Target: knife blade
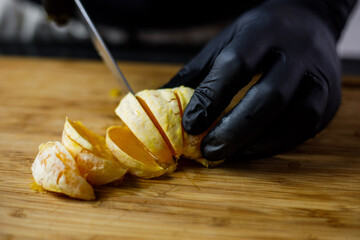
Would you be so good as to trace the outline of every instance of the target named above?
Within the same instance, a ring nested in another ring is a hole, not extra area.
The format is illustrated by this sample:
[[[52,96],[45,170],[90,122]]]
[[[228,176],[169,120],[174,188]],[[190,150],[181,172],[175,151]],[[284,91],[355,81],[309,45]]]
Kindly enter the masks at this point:
[[[118,81],[120,85],[120,87],[124,94],[131,92],[134,96],[134,92],[131,87],[115,60],[111,53],[108,49],[106,45],[86,11],[80,0],[74,0],[77,7],[77,11],[80,18],[83,22],[88,30],[93,44],[98,53],[107,66]]]

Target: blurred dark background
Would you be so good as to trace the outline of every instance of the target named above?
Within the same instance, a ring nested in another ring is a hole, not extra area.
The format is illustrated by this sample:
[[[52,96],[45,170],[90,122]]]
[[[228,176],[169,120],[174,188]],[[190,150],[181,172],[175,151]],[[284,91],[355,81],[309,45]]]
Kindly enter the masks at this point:
[[[153,6],[150,11],[140,10],[137,15],[131,14],[131,9],[148,1],[142,0],[133,0],[131,5],[121,5],[128,1],[117,1],[120,11],[105,13],[101,10],[101,5],[108,1],[98,1],[89,7],[89,13],[96,23],[108,46],[117,60],[152,62],[175,63],[185,64],[213,37],[234,19],[242,10],[240,6],[224,5],[233,7],[217,9],[216,6],[212,8],[216,13],[206,9],[201,3],[195,6],[200,14],[194,15],[188,15],[184,6],[192,3],[186,1],[180,6],[173,6],[170,0],[168,6]],[[0,0],[0,55],[9,56],[30,56],[43,57],[100,59],[90,41],[83,25],[76,19],[72,20],[65,27],[59,27],[48,19],[43,7],[38,4],[39,0]],[[344,74],[360,74],[360,8],[358,3],[348,21],[338,45],[338,51],[341,58]],[[119,26],[113,26],[103,19],[124,22]],[[178,9],[173,12],[163,9]],[[96,3],[100,5],[96,8]]]

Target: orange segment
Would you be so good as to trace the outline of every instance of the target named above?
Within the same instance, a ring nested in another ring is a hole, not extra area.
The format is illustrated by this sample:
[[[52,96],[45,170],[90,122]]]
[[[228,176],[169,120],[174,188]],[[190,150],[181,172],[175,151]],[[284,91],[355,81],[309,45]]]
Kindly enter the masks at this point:
[[[199,135],[191,135],[184,131],[182,127],[183,133],[184,144],[183,157],[194,160],[206,167],[216,166],[224,162],[224,160],[214,161],[209,161],[202,157],[200,148],[201,142],[207,133],[211,128],[211,127],[206,131]],[[181,111],[181,116],[183,116],[184,111],[192,96],[195,90],[187,87],[181,86],[173,89],[172,90],[177,97]]]
[[[71,126],[77,133],[78,138],[75,135],[73,140],[77,142],[85,148],[94,153],[95,155],[103,157],[112,157],[109,155],[109,151],[106,147],[104,138],[95,134],[87,129],[80,121],[71,121],[71,120],[67,118],[67,123],[71,125]],[[80,140],[79,137],[83,139]]]
[[[156,127],[163,138],[165,142],[170,150],[173,156],[177,155],[176,154],[174,149],[168,137],[159,123],[150,109],[146,103],[142,98],[138,97],[137,98],[138,100],[141,105]]]
[[[150,178],[159,176],[165,173],[165,169],[158,165],[158,160],[148,149],[131,131],[126,125],[122,125],[118,126],[113,126],[108,128],[106,136],[106,143],[108,147],[119,161],[128,168],[128,172],[133,175],[143,178]]]
[[[72,156],[60,142],[48,142],[41,145],[39,149],[39,152],[32,165],[32,173],[36,184],[49,191],[51,191],[65,194],[71,197],[80,199],[89,200],[94,199],[95,197],[92,187],[81,175]]]
[[[170,89],[159,89],[157,90],[144,90],[137,93],[136,95],[139,101],[147,114],[154,123],[166,143],[171,151],[172,155],[177,159],[179,159],[183,151],[183,141],[181,125],[181,114],[178,102],[175,93]]]
[[[204,133],[199,135],[191,135],[185,132],[182,127],[183,133],[183,141],[184,147],[183,156],[190,159],[196,159],[201,158],[200,144],[202,139],[205,135]],[[194,90],[193,89],[181,86],[173,89],[171,90],[176,94],[177,98],[180,103],[179,105],[181,109],[181,116],[183,116],[183,112],[186,108],[194,92]]]
[[[116,128],[111,128],[108,133],[111,137],[112,141],[119,147],[127,154],[131,157],[140,161],[149,166],[158,166],[157,161],[157,160],[154,155],[151,154],[144,144],[139,141],[136,137],[130,130],[129,128],[124,125],[125,126],[119,126]]]
[[[182,108],[182,104],[179,96],[176,91],[173,91],[176,98],[177,103],[178,103],[181,119],[181,121],[183,117],[184,109]],[[183,142],[183,147],[185,143],[185,131],[182,124],[182,120],[181,122],[180,120],[181,131]]]
[[[159,132],[159,131],[134,95],[129,92],[121,101],[115,111],[116,113],[130,130],[147,148],[156,158],[159,165],[168,171],[172,171],[177,163],[173,160],[173,156],[169,148],[164,139]]]
[[[63,144],[74,157],[81,173],[92,185],[101,185],[122,179],[127,172],[127,168],[121,165],[108,148],[106,147],[105,138],[94,133],[87,129],[81,122],[73,121],[67,118],[65,123],[62,140]]]

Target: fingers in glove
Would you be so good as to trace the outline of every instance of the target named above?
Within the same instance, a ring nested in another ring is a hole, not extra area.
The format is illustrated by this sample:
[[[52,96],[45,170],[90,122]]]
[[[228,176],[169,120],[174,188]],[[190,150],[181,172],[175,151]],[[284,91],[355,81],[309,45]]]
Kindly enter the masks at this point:
[[[223,159],[235,153],[237,150],[249,145],[262,133],[277,120],[281,117],[295,92],[300,82],[302,74],[298,70],[297,65],[283,55],[281,55],[278,60],[269,71],[263,74],[258,83],[251,87],[243,99],[226,115],[219,122],[209,133],[202,142],[202,151],[203,155],[206,159],[213,160]]]
[[[252,78],[263,64],[263,59],[267,59],[267,53],[265,48],[255,47],[254,40],[248,37],[243,36],[243,34],[239,34],[222,50],[216,58],[214,63],[210,71],[206,77],[199,85],[196,89],[184,113],[183,122],[184,129],[189,133],[194,135],[199,134],[207,130],[226,108],[239,90],[249,83]]]
[[[186,65],[166,84],[161,88],[170,88],[177,87],[182,85],[194,88],[204,79],[209,72],[216,58],[225,46],[227,46],[234,36],[233,32],[234,25],[231,25],[220,33],[207,44],[205,46],[190,62]]]
[[[280,119],[270,126],[262,133],[258,137],[250,146],[244,149],[238,151],[247,157],[262,157],[274,155],[289,149],[306,140],[314,136],[322,129],[323,119],[329,96],[329,90],[327,82],[320,79],[311,73],[307,73],[303,78],[299,87],[293,99]]]

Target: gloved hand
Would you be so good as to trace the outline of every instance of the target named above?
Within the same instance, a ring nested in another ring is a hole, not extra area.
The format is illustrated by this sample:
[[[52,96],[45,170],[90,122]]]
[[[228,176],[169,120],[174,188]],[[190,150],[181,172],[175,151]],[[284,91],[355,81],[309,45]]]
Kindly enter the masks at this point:
[[[74,0],[41,0],[44,7],[49,17],[53,20],[59,25],[65,25],[74,14]]]
[[[233,155],[262,156],[273,155],[290,148],[314,136],[326,126],[334,116],[340,104],[341,96],[340,65],[336,50],[336,42],[355,1],[327,0],[320,1],[297,0],[271,0],[241,15],[235,22],[206,45],[201,52],[186,65],[165,87],[184,85],[196,88],[195,92],[185,111],[183,119],[183,127],[189,134],[198,134],[208,129],[226,108],[235,94],[248,83],[256,73],[262,72],[260,80],[249,90],[245,96],[229,113],[225,115],[207,135],[201,144],[203,156],[210,160],[219,160]]]

